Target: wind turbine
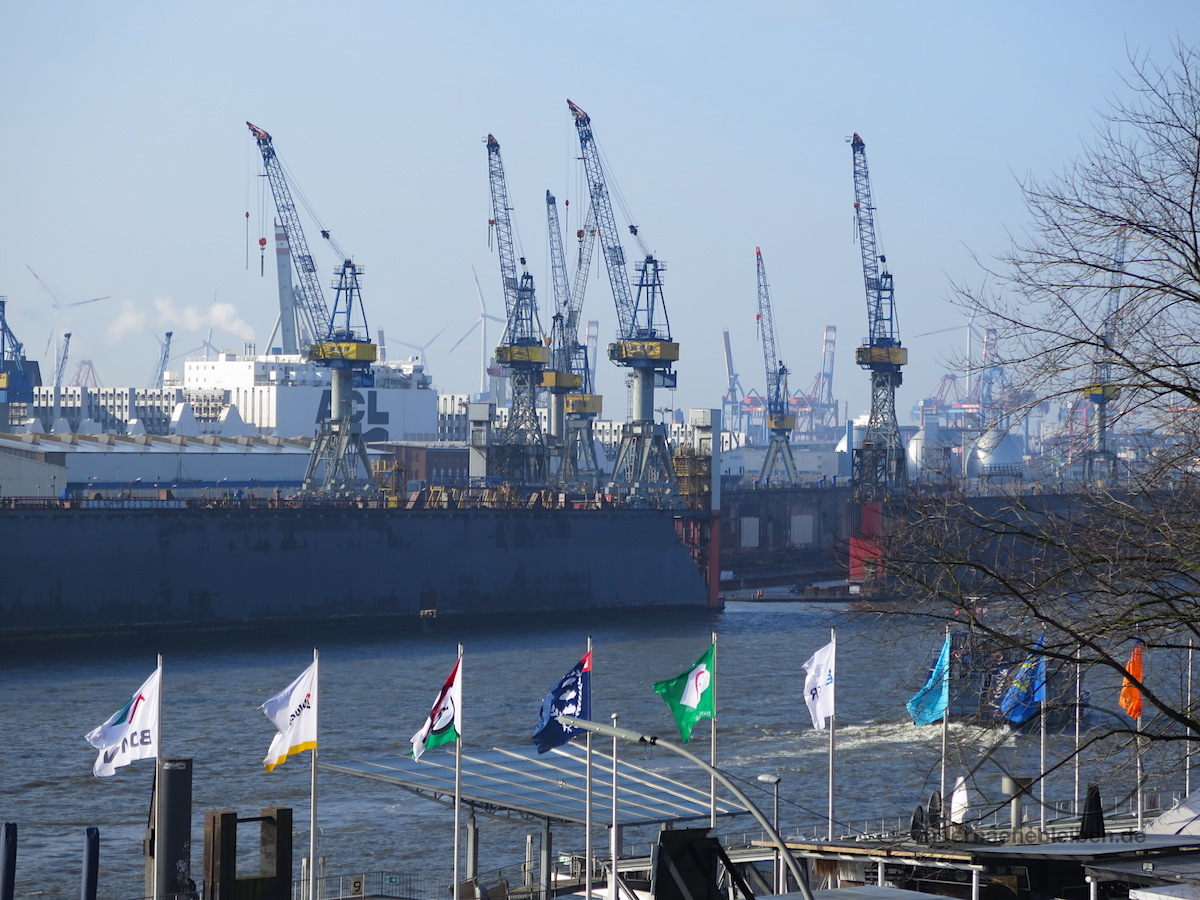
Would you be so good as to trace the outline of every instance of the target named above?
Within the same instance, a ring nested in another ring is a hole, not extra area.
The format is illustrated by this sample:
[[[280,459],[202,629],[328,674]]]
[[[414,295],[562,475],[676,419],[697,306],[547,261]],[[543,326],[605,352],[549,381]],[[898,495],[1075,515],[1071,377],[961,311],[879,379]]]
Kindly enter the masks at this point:
[[[449,322],[441,329],[428,341],[422,345],[418,345],[403,341],[395,342],[403,346],[408,347],[417,351],[416,361],[423,363],[428,371],[428,361],[426,353],[428,347],[432,345],[449,327],[452,322]]]
[[[111,298],[107,296],[66,303],[61,303],[53,292],[27,263],[26,267],[51,298],[54,312],[53,325],[44,350],[44,355],[49,352],[50,345],[58,333],[58,322],[59,312],[63,309],[85,305]],[[56,345],[56,369],[58,363]]]
[[[480,396],[488,395],[488,377],[491,373],[489,365],[490,360],[487,333],[487,320],[508,324],[507,320],[487,313],[484,298],[477,274],[472,266],[473,274],[477,289],[480,308],[480,315],[473,325],[450,347],[448,353],[453,351],[479,327],[481,331],[481,369]]]

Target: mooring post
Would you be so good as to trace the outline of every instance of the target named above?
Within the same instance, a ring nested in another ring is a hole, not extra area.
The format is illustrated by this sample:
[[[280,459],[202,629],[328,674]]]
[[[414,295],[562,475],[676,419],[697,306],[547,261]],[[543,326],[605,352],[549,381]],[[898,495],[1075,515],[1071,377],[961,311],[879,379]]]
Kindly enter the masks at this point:
[[[0,840],[0,900],[14,900],[15,893],[15,876],[17,841],[17,823],[5,823],[3,827],[2,840]]]
[[[99,828],[91,826],[85,830],[81,891],[81,900],[97,900],[98,882],[99,847]]]

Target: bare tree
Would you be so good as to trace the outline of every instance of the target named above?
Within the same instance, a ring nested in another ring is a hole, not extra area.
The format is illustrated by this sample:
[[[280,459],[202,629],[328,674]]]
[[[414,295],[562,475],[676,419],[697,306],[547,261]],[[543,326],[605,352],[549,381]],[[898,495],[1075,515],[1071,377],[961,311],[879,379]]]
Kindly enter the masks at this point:
[[[1079,669],[1109,686],[1128,680],[1141,691],[1146,709],[1140,722],[1117,715],[1092,741],[1134,740],[1185,743],[1200,740],[1200,723],[1178,674],[1200,636],[1200,239],[1200,50],[1177,44],[1169,67],[1132,56],[1127,98],[1115,100],[1082,155],[1059,174],[1023,183],[1031,226],[992,267],[984,290],[956,289],[957,299],[973,317],[997,330],[998,359],[1032,406],[1049,399],[1069,402],[1102,386],[1119,404],[1121,417],[1153,434],[1152,447],[1118,484],[1082,484],[1064,494],[1016,491],[983,499],[944,486],[899,499],[888,507],[893,526],[884,547],[887,577],[895,590],[924,598],[915,613],[954,624],[995,647],[1018,653],[1039,653],[1063,674]],[[1131,647],[1140,642],[1147,650],[1147,675],[1140,680],[1126,671]],[[1153,662],[1172,658],[1170,679]]]

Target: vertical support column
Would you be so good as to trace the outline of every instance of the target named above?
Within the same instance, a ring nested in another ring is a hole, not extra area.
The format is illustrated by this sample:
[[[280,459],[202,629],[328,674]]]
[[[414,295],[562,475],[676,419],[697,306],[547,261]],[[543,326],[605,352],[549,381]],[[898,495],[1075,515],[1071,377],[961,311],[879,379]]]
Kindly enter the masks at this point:
[[[465,880],[470,881],[478,878],[479,848],[479,831],[474,814],[473,810],[468,816],[466,828],[466,863]]]
[[[158,874],[158,882],[164,897],[194,889],[191,873],[192,759],[161,759],[155,802],[163,804],[161,817],[153,816],[151,821],[161,823],[163,834],[153,834],[150,845],[151,863]],[[148,867],[149,886],[153,885],[152,870]]]
[[[543,900],[550,900],[553,883],[552,872],[552,833],[549,820],[543,822],[540,856],[540,895]]]
[[[203,879],[205,900],[235,900],[236,882],[236,840],[237,816],[235,812],[225,811],[210,811],[205,814]]]
[[[81,885],[81,900],[97,900],[98,882],[99,848],[99,829],[93,826],[86,828],[85,835]]]
[[[261,811],[259,844],[262,870],[264,874],[274,877],[273,886],[268,896],[270,900],[290,900],[293,874],[293,812],[291,808],[266,808]]]
[[[15,874],[17,851],[18,828],[17,823],[4,823],[2,835],[0,839],[0,900],[14,900],[15,890]]]

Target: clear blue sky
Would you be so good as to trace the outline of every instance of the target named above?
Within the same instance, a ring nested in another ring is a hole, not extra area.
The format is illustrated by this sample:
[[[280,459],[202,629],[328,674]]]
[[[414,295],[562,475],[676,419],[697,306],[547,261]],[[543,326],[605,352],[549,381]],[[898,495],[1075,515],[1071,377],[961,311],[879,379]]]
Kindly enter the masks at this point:
[[[666,295],[671,324],[682,350],[672,407],[716,406],[726,385],[720,331],[728,327],[743,387],[764,387],[764,365],[756,334],[755,246],[762,247],[772,287],[778,341],[794,387],[807,387],[818,370],[823,325],[839,327],[835,391],[854,415],[867,410],[868,377],[853,365],[853,348],[866,333],[866,309],[853,226],[850,133],[866,140],[881,243],[895,279],[900,334],[911,358],[897,403],[902,424],[918,399],[932,394],[950,356],[965,346],[965,329],[921,338],[916,335],[965,323],[947,301],[950,279],[978,280],[972,256],[993,257],[1026,222],[1017,180],[1056,171],[1078,152],[1110,98],[1121,93],[1130,50],[1168,62],[1171,40],[1200,41],[1194,2],[1074,2],[704,2],[512,3],[308,2],[67,2],[6,4],[0,17],[8,41],[0,65],[0,96],[8,125],[0,152],[0,294],[7,294],[9,325],[52,378],[54,310],[32,267],[62,304],[109,294],[112,299],[60,311],[57,330],[74,332],[67,381],[80,359],[91,359],[105,385],[147,383],[160,351],[156,337],[172,328],[179,352],[198,347],[214,326],[213,344],[237,350],[249,339],[265,350],[277,306],[271,258],[260,278],[257,238],[270,235],[271,204],[260,199],[259,158],[244,121],[262,125],[325,225],[365,269],[364,294],[371,329],[384,328],[392,357],[448,329],[428,350],[429,368],[440,390],[466,392],[479,384],[477,339],[448,350],[479,316],[473,267],[493,313],[503,314],[497,263],[488,246],[489,193],[483,136],[492,131],[501,143],[516,224],[544,305],[551,302],[543,207],[546,188],[582,211],[586,200],[568,97],[588,111],[614,180],[651,249],[668,264]],[[584,310],[609,341],[617,327],[608,282],[597,256]],[[623,378],[602,353],[600,384],[610,418],[625,416]]]

